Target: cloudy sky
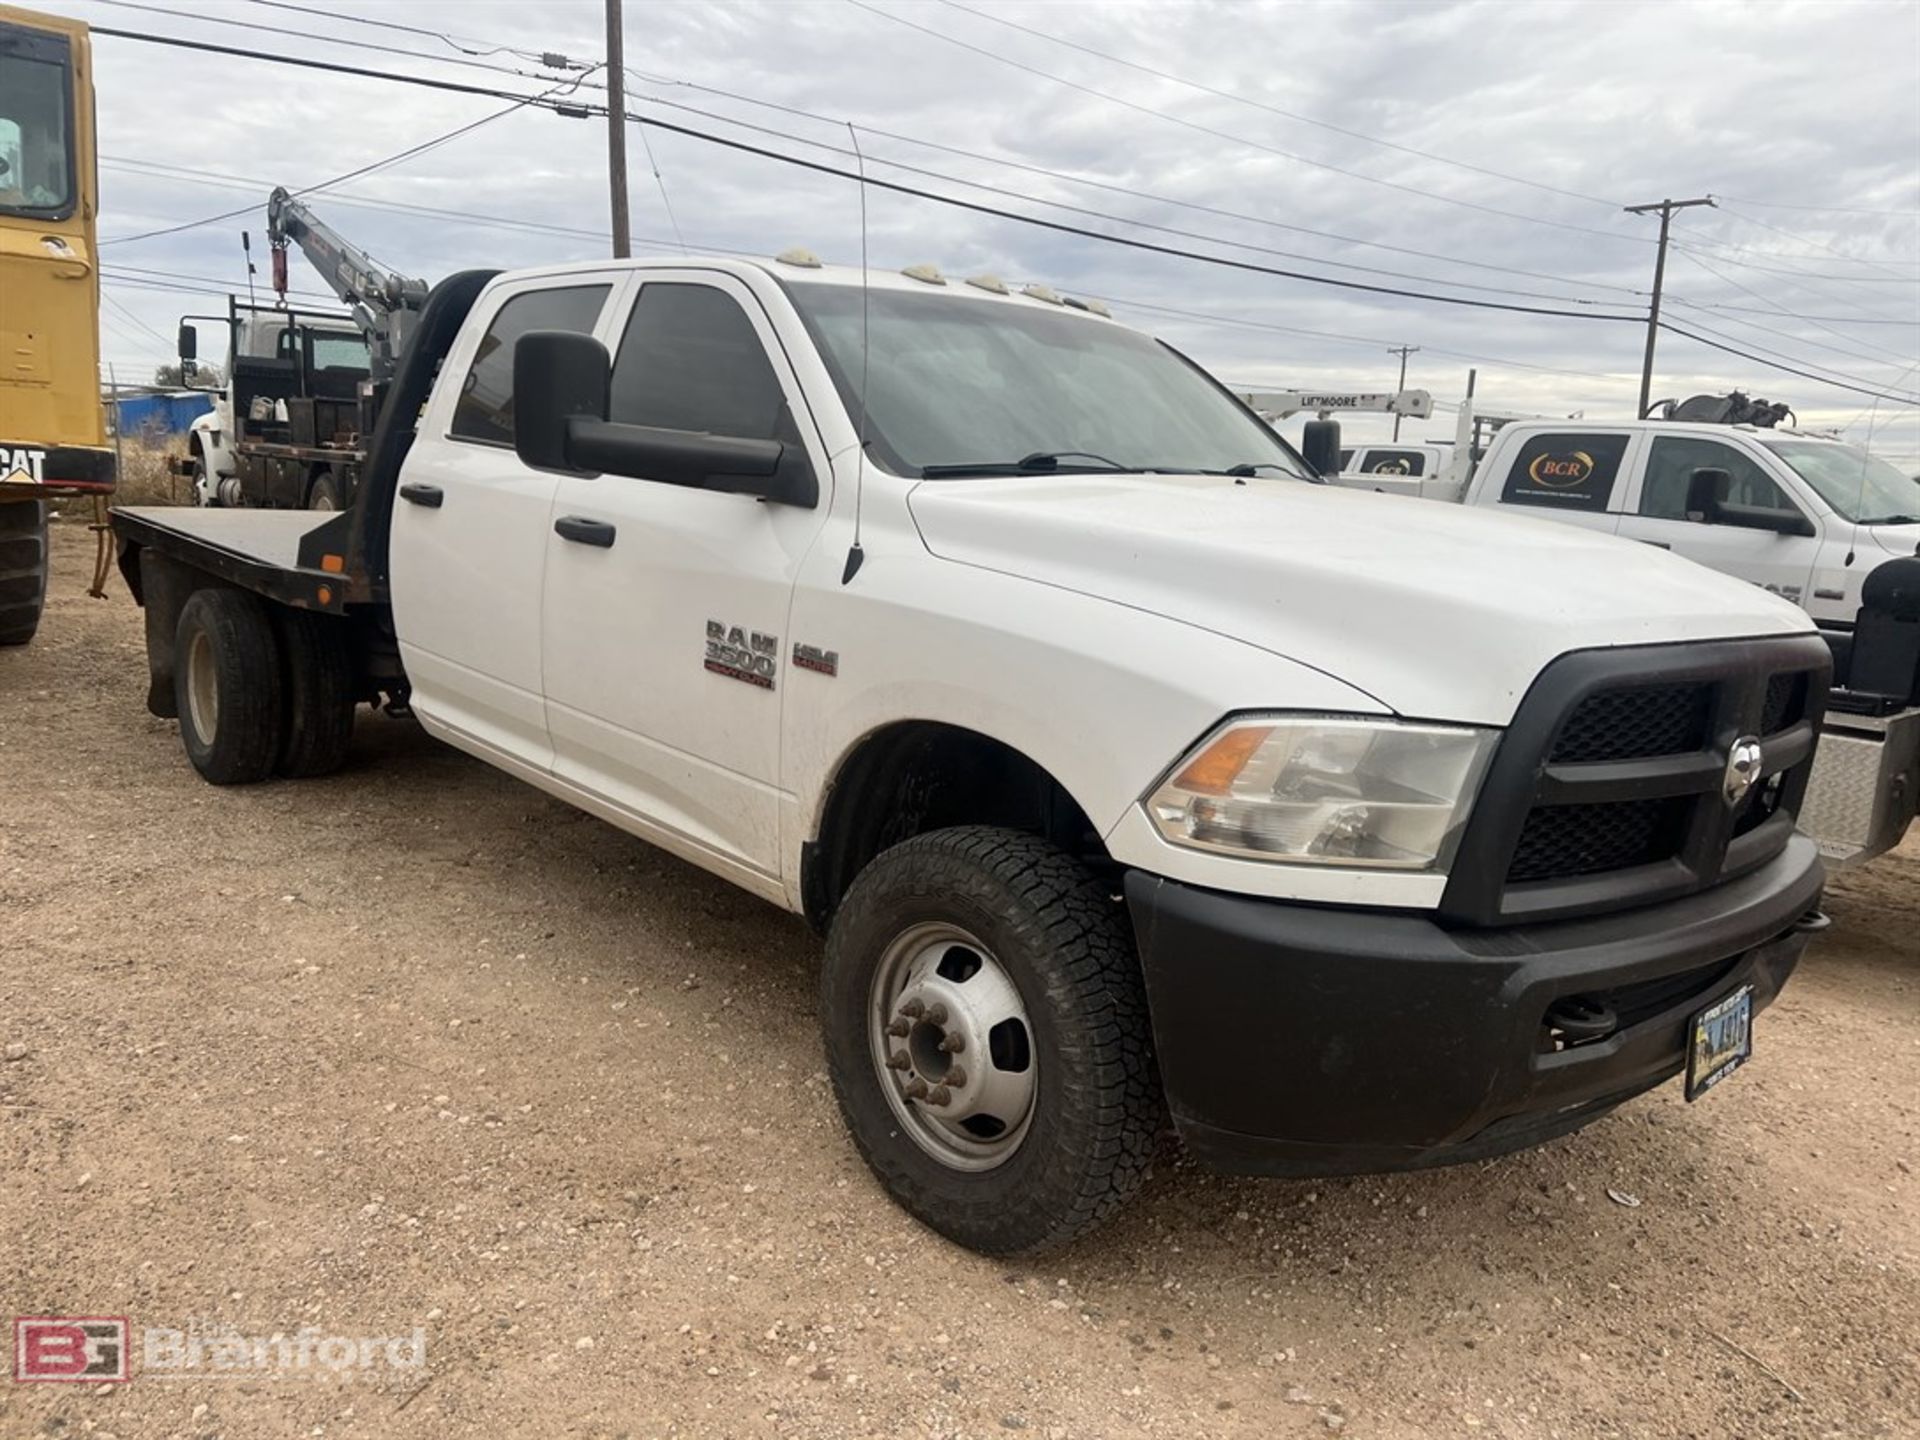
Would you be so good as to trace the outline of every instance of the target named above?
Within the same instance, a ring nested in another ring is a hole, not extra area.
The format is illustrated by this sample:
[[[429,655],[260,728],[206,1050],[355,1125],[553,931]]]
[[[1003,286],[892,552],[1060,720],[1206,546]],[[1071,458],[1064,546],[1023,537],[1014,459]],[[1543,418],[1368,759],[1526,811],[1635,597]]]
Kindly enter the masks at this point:
[[[868,196],[873,264],[928,262],[1099,296],[1235,384],[1386,389],[1395,377],[1388,346],[1418,345],[1408,381],[1456,402],[1476,365],[1483,406],[1536,413],[1630,414],[1645,326],[1589,316],[1644,314],[1658,223],[1621,205],[1713,194],[1721,207],[1679,213],[1668,271],[1668,318],[1751,359],[1663,333],[1654,395],[1740,389],[1793,403],[1804,424],[1841,427],[1898,460],[1920,462],[1920,408],[1770,369],[1770,361],[1893,395],[1920,395],[1920,5],[1910,3],[1049,4],[935,0],[627,1],[626,50],[635,113],[844,170],[853,122],[872,177],[1082,228],[1250,265],[1471,300],[1580,312],[1566,319],[1343,288],[1106,243],[875,189]],[[466,95],[100,35],[95,43],[101,141],[105,351],[122,378],[148,378],[183,311],[212,309],[244,275],[239,232],[261,233],[260,212],[150,235],[263,201],[270,186],[311,187],[486,120],[443,144],[313,194],[316,210],[396,269],[431,279],[461,267],[537,264],[606,254],[605,124]],[[244,0],[33,0],[98,25],[535,95],[566,79],[543,56],[596,64],[606,55],[599,0],[309,0],[297,5]],[[630,133],[635,250],[772,252],[803,243],[833,262],[859,261],[859,194],[851,182],[651,126]],[[589,71],[573,98],[600,105],[605,75]],[[1449,432],[1443,415],[1407,434]],[[295,287],[319,288],[297,259]]]

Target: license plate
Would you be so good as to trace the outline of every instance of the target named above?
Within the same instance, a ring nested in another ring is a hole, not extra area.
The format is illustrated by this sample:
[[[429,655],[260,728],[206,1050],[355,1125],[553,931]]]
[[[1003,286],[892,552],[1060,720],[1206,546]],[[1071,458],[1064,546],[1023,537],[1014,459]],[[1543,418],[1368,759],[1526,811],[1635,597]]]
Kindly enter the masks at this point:
[[[1752,1056],[1752,986],[1746,986],[1695,1015],[1690,1025],[1685,1097],[1690,1103],[1730,1076]]]

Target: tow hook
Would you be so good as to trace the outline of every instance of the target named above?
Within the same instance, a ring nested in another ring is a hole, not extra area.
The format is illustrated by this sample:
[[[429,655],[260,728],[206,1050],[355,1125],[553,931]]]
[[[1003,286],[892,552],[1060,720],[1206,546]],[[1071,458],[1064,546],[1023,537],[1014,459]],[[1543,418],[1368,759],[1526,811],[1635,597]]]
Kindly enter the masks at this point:
[[[1810,909],[1801,915],[1792,928],[1796,933],[1809,935],[1823,932],[1831,926],[1832,920],[1830,916],[1816,907]]]
[[[1582,996],[1568,996],[1555,1001],[1547,1010],[1545,1021],[1550,1030],[1558,1033],[1564,1045],[1569,1048],[1606,1038],[1619,1028],[1619,1018],[1612,1007],[1596,999]]]

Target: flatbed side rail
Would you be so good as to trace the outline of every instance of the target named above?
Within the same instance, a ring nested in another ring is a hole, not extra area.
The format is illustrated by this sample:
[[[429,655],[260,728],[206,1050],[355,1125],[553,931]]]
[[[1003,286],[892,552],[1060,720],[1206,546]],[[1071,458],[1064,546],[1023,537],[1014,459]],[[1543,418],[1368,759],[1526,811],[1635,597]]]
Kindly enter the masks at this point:
[[[346,613],[348,598],[344,575],[287,563],[290,558],[244,544],[245,536],[222,537],[194,531],[191,518],[211,514],[250,514],[246,512],[212,512],[185,510],[179,512],[186,525],[168,524],[166,510],[142,509],[114,510],[111,523],[119,544],[119,567],[135,596],[144,602],[139,553],[144,549],[282,604],[334,614]],[[258,512],[262,516],[285,516],[288,512]]]

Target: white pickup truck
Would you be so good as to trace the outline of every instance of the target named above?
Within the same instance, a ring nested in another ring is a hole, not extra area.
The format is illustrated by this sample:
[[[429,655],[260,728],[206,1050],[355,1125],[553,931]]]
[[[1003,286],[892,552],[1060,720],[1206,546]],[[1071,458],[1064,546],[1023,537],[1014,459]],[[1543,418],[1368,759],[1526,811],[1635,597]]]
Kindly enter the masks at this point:
[[[1885,461],[1833,438],[1770,428],[1654,419],[1635,422],[1529,421],[1507,425],[1495,435],[1464,490],[1467,505],[1547,518],[1658,547],[1783,596],[1809,612],[1836,652],[1835,687],[1801,823],[1833,862],[1862,863],[1898,844],[1920,805],[1920,496],[1912,481]]]
[[[1454,509],[1406,507],[1303,481],[1300,457],[1208,375],[1153,339],[1055,296],[915,271],[865,277],[796,256],[774,263],[685,259],[456,275],[435,288],[400,364],[353,506],[323,521],[299,512],[118,510],[121,569],[146,612],[152,711],[177,718],[191,763],[216,784],[320,773],[343,761],[357,702],[407,705],[432,734],[805,917],[827,937],[819,1004],[830,1070],[852,1137],[887,1190],[928,1225],[982,1252],[1019,1253],[1063,1242],[1113,1212],[1139,1184],[1168,1114],[1196,1156],[1231,1171],[1327,1175],[1489,1157],[1569,1131],[1683,1072],[1690,1099],[1729,1077],[1752,1051],[1752,1026],[1820,927],[1821,860],[1794,826],[1827,696],[1831,654],[1793,604],[1642,545]]]

